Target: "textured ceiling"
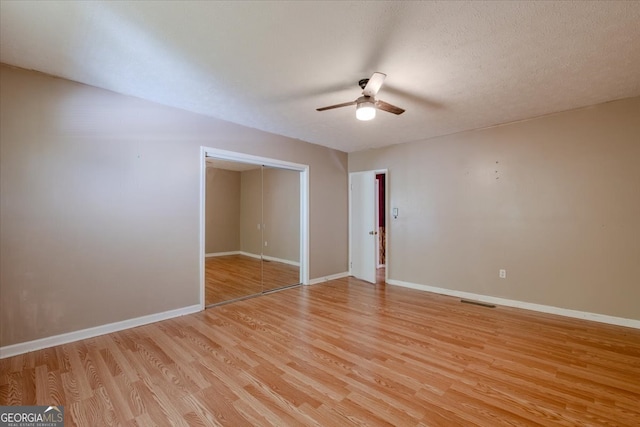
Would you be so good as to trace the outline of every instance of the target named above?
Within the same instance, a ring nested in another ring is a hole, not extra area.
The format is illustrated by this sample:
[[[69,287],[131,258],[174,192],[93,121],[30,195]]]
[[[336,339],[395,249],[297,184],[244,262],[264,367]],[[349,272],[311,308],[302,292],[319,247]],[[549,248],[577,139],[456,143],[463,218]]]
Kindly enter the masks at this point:
[[[347,151],[351,151],[411,141],[504,123],[627,97],[640,95],[640,2],[514,2],[198,2],[140,1],[134,2],[4,1],[0,3],[0,61],[215,117],[259,129]],[[379,111],[376,120],[362,123],[355,119],[355,106],[317,113],[315,108],[356,99],[361,94],[356,82],[376,71],[389,75],[377,98],[407,109],[401,117]]]

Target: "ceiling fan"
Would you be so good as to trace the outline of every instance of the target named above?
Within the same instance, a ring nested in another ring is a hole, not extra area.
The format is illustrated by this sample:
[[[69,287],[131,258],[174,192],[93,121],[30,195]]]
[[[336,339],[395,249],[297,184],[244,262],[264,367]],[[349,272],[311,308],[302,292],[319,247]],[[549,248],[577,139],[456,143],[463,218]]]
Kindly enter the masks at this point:
[[[376,100],[375,97],[382,85],[386,76],[384,73],[374,72],[370,79],[361,79],[358,83],[362,90],[362,96],[354,101],[334,105],[320,108],[317,108],[317,111],[322,111],[354,105],[356,105],[356,118],[364,121],[374,119],[377,109],[392,113],[398,115],[402,114],[405,110],[380,100]]]

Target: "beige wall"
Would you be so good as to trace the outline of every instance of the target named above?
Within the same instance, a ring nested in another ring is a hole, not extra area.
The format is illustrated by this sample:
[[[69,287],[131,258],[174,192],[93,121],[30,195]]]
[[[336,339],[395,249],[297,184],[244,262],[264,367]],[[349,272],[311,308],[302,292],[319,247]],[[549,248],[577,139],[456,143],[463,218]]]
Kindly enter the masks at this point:
[[[265,167],[263,171],[263,221],[265,225],[263,240],[267,242],[267,246],[263,246],[263,255],[289,261],[299,262],[300,242],[300,173],[296,171]]]
[[[221,169],[207,166],[205,221],[205,253],[214,253],[240,251],[240,172]]]
[[[206,253],[238,251],[246,252],[257,256],[264,255],[294,262],[300,262],[300,173],[296,171],[265,167],[240,172],[207,167]]]
[[[257,227],[262,224],[262,168],[245,171],[241,172],[241,225],[240,231],[241,245],[241,251],[258,256],[261,255],[262,245],[262,230]]]
[[[355,171],[389,168],[390,206],[399,208],[399,219],[390,218],[389,243],[390,279],[632,319],[640,319],[640,139],[640,97],[503,126],[350,154],[349,169]],[[507,279],[498,279],[498,271],[507,268]]]
[[[199,300],[199,248],[200,146],[206,146],[310,165],[310,279],[347,271],[347,157],[345,153],[271,134],[60,79],[2,66],[0,77],[0,347],[197,304]]]

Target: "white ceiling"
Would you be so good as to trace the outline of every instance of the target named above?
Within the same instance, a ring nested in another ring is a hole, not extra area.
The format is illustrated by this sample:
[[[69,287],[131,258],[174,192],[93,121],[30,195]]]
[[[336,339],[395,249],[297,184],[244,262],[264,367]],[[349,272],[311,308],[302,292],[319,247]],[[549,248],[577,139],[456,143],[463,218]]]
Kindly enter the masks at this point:
[[[0,61],[223,119],[243,125],[347,151],[351,151],[411,141],[504,123],[627,97],[640,95],[640,1],[538,2],[310,2],[242,2],[138,1],[134,2],[2,1],[0,8]],[[389,75],[377,98],[407,109],[400,117],[381,111],[372,123],[355,120],[355,106],[317,113],[315,108],[357,99],[360,94],[358,79],[369,77],[375,70]]]

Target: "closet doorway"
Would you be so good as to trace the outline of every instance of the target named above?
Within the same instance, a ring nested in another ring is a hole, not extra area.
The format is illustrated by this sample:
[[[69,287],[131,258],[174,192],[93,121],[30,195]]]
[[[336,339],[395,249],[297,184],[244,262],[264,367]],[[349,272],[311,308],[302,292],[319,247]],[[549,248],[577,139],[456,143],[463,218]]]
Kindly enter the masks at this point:
[[[258,295],[302,284],[308,284],[308,166],[245,154],[203,147],[201,155],[201,221],[200,230],[201,260],[200,264],[201,284],[201,304],[203,308]]]

